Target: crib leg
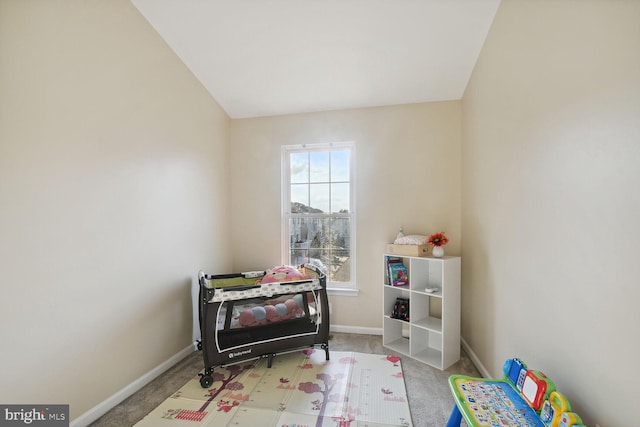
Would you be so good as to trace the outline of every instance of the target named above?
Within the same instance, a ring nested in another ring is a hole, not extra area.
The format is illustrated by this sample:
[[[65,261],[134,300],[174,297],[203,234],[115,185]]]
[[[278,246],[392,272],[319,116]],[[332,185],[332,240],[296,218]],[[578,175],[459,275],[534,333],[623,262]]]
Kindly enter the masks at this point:
[[[329,348],[328,344],[321,344],[321,348],[324,349],[327,361],[330,360],[329,352]]]

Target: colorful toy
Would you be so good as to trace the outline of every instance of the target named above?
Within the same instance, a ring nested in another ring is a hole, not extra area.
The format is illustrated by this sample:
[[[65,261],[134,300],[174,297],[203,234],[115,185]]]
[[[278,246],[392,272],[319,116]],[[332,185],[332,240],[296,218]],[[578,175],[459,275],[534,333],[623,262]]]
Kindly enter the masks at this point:
[[[447,427],[459,427],[463,416],[468,427],[501,426],[509,426],[546,427],[542,422],[534,409],[530,407],[510,381],[503,379],[472,378],[460,375],[449,376],[449,383],[456,402]]]
[[[264,284],[264,283],[283,282],[288,282],[306,279],[305,275],[296,268],[292,266],[286,265],[282,265],[268,270],[267,269],[266,273],[259,283]]]
[[[247,308],[241,311],[237,317],[239,324],[243,327],[250,327],[262,325],[267,323],[290,319],[295,319],[304,315],[304,302],[302,294],[296,294],[291,296],[265,301],[264,305]],[[314,300],[313,293],[307,293],[307,303],[312,303]]]
[[[526,374],[527,368],[526,364],[516,357],[511,359],[507,359],[503,367],[503,371],[506,378],[516,387],[518,391],[521,391],[524,380]]]
[[[555,390],[555,385],[551,380],[547,378],[545,374],[539,371],[527,370],[521,390],[522,395],[527,402],[534,410],[539,411],[541,408],[544,401],[549,398],[550,393]]]
[[[456,403],[449,419],[446,427],[459,427],[463,417],[468,427],[501,426],[544,427],[583,427],[581,418],[571,411],[571,407],[566,397],[556,390],[555,384],[542,372],[529,369],[523,361],[517,358],[507,359],[503,367],[503,379],[474,378],[462,375],[453,375],[449,377],[449,384]]]
[[[557,391],[552,391],[549,396],[549,399],[545,400],[545,401],[540,412],[540,417],[547,427],[559,427],[563,413],[566,413],[571,410],[569,402],[562,394]]]
[[[238,320],[241,326],[246,327],[262,325],[268,322],[275,322],[292,318],[297,318],[299,313],[304,311],[293,299],[289,299],[284,302],[273,305],[258,306],[242,310],[238,316]]]
[[[563,413],[561,416],[559,427],[583,427],[581,418],[575,413],[571,412],[566,412],[568,413]]]

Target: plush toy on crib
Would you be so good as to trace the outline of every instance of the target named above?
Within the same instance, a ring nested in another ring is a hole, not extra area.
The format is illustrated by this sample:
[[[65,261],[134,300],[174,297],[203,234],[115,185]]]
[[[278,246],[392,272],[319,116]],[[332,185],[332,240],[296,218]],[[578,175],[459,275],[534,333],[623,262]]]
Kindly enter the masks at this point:
[[[260,283],[285,282],[300,280],[305,280],[305,275],[296,268],[292,266],[286,265],[282,265],[277,267],[267,270],[265,275],[260,281]]]

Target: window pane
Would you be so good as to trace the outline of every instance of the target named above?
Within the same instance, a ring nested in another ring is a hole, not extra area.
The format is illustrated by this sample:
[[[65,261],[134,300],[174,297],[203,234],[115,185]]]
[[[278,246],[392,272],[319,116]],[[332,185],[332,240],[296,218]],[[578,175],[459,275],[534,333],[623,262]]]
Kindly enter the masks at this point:
[[[316,265],[322,268],[330,282],[349,282],[351,278],[350,265],[350,258],[344,253],[326,249],[310,249],[310,263]]]
[[[310,158],[310,182],[329,182],[329,159],[330,153],[325,151],[323,152],[312,152],[309,154]]]
[[[351,270],[350,272],[351,265],[350,258],[348,250],[334,250],[332,253],[332,262],[333,262],[331,271],[330,280],[333,282],[349,282],[351,278]]]
[[[348,150],[341,150],[339,151],[333,151],[331,154],[331,182],[342,181],[350,181],[350,158]]]
[[[290,153],[290,169],[291,183],[304,183],[308,182],[309,176],[309,156],[307,152],[303,153]]]
[[[298,266],[309,262],[308,247],[307,242],[293,242],[290,247],[290,254],[289,265]]]
[[[290,232],[290,257],[289,262],[293,265],[299,265],[305,263],[312,263],[323,269],[327,275],[329,280],[335,282],[349,282],[351,278],[350,263],[350,220],[346,218],[319,218],[311,216],[302,218],[291,218],[289,222]]]
[[[327,273],[327,267],[322,258],[328,260],[322,248],[327,245],[330,233],[330,220],[313,217],[306,217],[304,218],[291,218],[289,222],[290,230],[290,261],[292,265],[297,265],[305,263],[311,263],[317,265]]]
[[[331,280],[337,282],[347,282],[351,280],[350,264],[350,220],[347,218],[335,218],[331,220],[331,237],[330,241],[331,257]]]
[[[308,211],[309,201],[308,184],[294,184],[290,186],[291,190],[291,201],[290,212],[295,213],[300,213]]]
[[[290,244],[291,248],[304,248],[304,246],[300,246],[300,244],[309,240],[309,222],[310,218],[291,218],[289,222],[290,234]],[[305,247],[308,249],[308,246]]]
[[[335,218],[331,220],[331,245],[332,249],[337,250],[346,250],[348,255],[348,250],[350,246],[350,218]]]
[[[324,213],[330,213],[330,206],[329,202],[330,198],[330,184],[312,184],[309,186],[310,192],[310,207],[318,210]]]
[[[348,213],[350,208],[349,199],[349,183],[341,183],[339,184],[331,184],[331,213]]]

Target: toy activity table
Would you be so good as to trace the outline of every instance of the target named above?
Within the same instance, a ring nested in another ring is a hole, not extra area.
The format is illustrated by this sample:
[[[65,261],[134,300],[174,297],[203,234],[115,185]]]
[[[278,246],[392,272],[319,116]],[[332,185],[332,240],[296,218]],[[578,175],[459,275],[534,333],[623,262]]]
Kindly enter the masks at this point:
[[[450,386],[454,392],[456,404],[446,427],[459,427],[464,413],[465,422],[470,426],[497,426],[512,425],[538,427],[546,427],[542,422],[536,412],[527,404],[519,393],[504,380],[478,379],[463,376],[455,376],[449,379]]]
[[[499,379],[475,378],[462,375],[453,375],[449,377],[449,384],[455,400],[454,407],[446,427],[459,427],[463,418],[468,427],[505,427],[509,426],[528,427],[584,427],[579,416],[572,412],[568,400],[555,388],[555,384],[541,372],[527,369],[526,365],[516,358],[506,360],[503,370],[505,378]]]

